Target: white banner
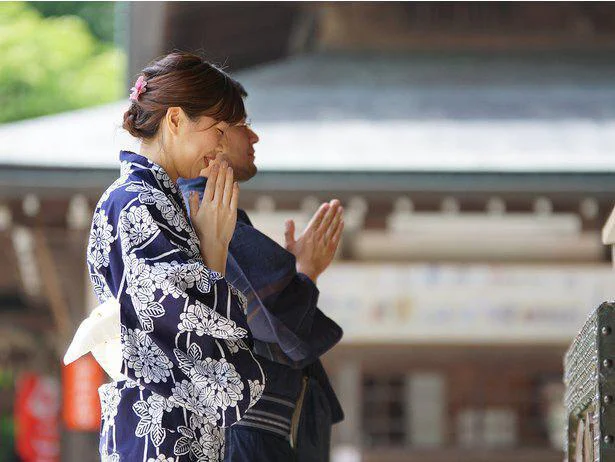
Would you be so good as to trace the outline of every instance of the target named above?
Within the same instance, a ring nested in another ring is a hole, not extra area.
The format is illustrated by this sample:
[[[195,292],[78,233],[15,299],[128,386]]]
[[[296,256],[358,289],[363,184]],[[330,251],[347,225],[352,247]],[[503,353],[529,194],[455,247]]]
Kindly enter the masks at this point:
[[[320,290],[319,307],[344,328],[344,342],[427,343],[569,343],[591,313],[601,302],[615,298],[615,274],[609,265],[534,266],[528,265],[516,265],[340,264],[333,266],[320,277],[318,285]]]

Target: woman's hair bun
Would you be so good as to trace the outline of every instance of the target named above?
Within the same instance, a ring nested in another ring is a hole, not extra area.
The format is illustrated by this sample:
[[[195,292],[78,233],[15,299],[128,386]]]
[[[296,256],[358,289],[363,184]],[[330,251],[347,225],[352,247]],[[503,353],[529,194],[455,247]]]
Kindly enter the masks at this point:
[[[183,52],[173,52],[155,61],[138,74],[147,82],[146,90],[139,94],[137,100],[131,100],[131,105],[124,114],[123,126],[132,136],[143,139],[148,139],[155,136],[169,107],[181,107],[188,117],[194,120],[201,116],[207,116],[233,124],[238,122],[246,117],[243,99],[247,94],[242,86],[222,70],[197,55]]]

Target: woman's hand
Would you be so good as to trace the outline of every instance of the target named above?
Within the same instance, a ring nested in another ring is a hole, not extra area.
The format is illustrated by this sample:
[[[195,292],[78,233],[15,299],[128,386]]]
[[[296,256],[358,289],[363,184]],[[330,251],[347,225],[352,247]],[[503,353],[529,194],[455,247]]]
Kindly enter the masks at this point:
[[[193,191],[189,196],[191,219],[200,240],[202,257],[208,267],[224,275],[229,245],[234,232],[237,216],[237,208],[239,192],[238,182],[234,182],[233,170],[225,160],[220,164],[214,164],[211,168],[202,199],[199,205],[199,194]]]
[[[293,220],[287,220],[285,233],[286,249],[295,255],[297,271],[306,274],[315,284],[318,277],[330,264],[337,249],[342,233],[344,225],[343,216],[343,208],[338,200],[334,199],[329,203],[322,204],[298,239],[294,239],[295,225]]]

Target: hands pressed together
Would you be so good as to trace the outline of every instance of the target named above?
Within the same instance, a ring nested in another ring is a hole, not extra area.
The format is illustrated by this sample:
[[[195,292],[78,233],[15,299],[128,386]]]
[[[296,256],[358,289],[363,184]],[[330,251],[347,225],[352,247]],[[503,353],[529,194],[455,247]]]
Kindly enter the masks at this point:
[[[191,221],[199,238],[201,246],[201,254],[208,267],[224,275],[228,251],[228,246],[232,238],[236,224],[239,193],[238,183],[234,181],[233,171],[226,161],[212,165],[209,174],[202,200],[199,204],[199,194],[192,191],[189,196]]]
[[[295,255],[297,271],[306,274],[315,284],[319,275],[329,266],[335,254],[344,228],[343,209],[339,200],[335,199],[327,203],[322,204],[299,237],[295,240],[295,224],[293,220],[287,220],[285,233],[286,249]]]
[[[232,238],[237,218],[237,207],[239,195],[239,185],[234,180],[233,170],[225,160],[211,165],[208,172],[208,179],[201,202],[198,193],[191,192],[189,198],[191,220],[201,243],[201,254],[207,266],[224,275],[228,251],[228,246]],[[286,249],[296,257],[296,271],[306,274],[314,283],[318,277],[330,264],[338,247],[344,226],[343,209],[339,200],[335,199],[321,205],[299,237],[295,240],[295,224],[293,220],[287,220],[285,232]]]

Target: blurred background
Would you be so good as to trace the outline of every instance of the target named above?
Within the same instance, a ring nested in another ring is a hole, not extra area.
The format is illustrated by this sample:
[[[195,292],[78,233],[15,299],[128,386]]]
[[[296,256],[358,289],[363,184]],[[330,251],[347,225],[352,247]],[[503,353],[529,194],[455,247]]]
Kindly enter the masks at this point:
[[[321,201],[339,197],[346,209],[346,231],[334,265],[319,279],[321,309],[344,326],[345,339],[324,358],[347,416],[333,431],[334,462],[562,461],[565,414],[562,403],[562,361],[565,350],[591,311],[615,291],[610,251],[601,243],[600,232],[612,208],[615,189],[615,4],[611,2],[383,2],[2,2],[0,10],[0,461],[97,461],[99,411],[96,388],[108,378],[89,356],[64,369],[59,362],[77,325],[95,304],[85,268],[85,247],[93,208],[103,191],[119,174],[118,151],[139,146],[119,128],[137,72],[152,59],[175,49],[197,51],[224,66],[248,89],[248,113],[261,140],[256,147],[257,177],[242,186],[241,204],[262,231],[282,242],[284,219],[293,217],[301,229]]]

